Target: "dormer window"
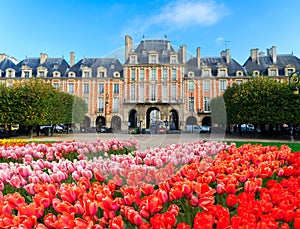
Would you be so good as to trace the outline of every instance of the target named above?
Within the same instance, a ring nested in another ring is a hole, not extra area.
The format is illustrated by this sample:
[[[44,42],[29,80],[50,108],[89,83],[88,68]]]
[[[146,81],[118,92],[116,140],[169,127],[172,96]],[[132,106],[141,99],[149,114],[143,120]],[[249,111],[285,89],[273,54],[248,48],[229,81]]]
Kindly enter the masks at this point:
[[[45,77],[45,71],[39,71],[38,73],[38,77]]]
[[[256,77],[260,75],[260,72],[258,70],[254,70],[256,71],[253,71],[252,76]]]
[[[102,78],[108,77],[107,76],[107,72],[105,68],[101,66],[101,68],[100,66],[97,70],[97,77]]]
[[[149,57],[149,62],[150,64],[154,64],[158,63],[158,55],[156,54],[150,54]]]
[[[290,65],[288,65],[284,68],[285,76],[291,76],[293,72],[294,73],[296,71],[294,65],[288,64]]]
[[[84,79],[85,78],[89,78],[90,76],[90,72],[88,71],[84,71],[83,74]]]
[[[120,73],[116,71],[115,73],[114,71],[114,77],[119,78],[120,77]]]
[[[190,71],[189,73],[188,71],[188,77],[194,77],[194,72]]]
[[[15,71],[12,69],[6,69],[6,77],[15,77]]]
[[[241,71],[237,71],[236,74],[236,76],[243,76],[243,72]]]
[[[171,55],[170,58],[170,63],[172,64],[176,64],[177,62],[177,55]]]
[[[60,77],[61,76],[60,72],[56,71],[53,72],[53,77]]]
[[[211,75],[211,70],[207,68],[208,69],[202,69],[202,76],[205,77],[210,77]]]
[[[271,76],[278,76],[278,69],[274,67],[269,67],[268,70],[268,75]]]
[[[76,76],[77,75],[73,72],[69,72],[68,75],[68,77],[72,77],[72,78]]]
[[[137,56],[135,55],[131,55],[130,58],[130,64],[137,64]]]
[[[220,77],[226,77],[227,75],[227,69],[225,68],[219,68],[218,71],[217,76]]]
[[[115,68],[115,64],[111,64],[111,69],[114,69]]]
[[[58,68],[58,64],[59,63],[55,62],[53,68],[56,69]]]

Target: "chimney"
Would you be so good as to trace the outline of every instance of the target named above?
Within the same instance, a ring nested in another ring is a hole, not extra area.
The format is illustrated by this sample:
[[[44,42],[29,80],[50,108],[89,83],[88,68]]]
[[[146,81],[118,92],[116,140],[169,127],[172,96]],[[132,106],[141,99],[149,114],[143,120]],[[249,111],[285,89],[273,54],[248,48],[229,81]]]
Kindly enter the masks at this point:
[[[273,46],[269,49],[267,49],[267,56],[268,54],[271,58],[274,64],[276,64],[277,60],[276,47],[277,46]]]
[[[48,56],[48,55],[44,53],[40,53],[40,64],[42,64],[47,60]]]
[[[167,41],[167,50],[170,50],[171,46],[170,45],[170,41]]]
[[[259,59],[259,54],[258,49],[251,49],[250,51],[252,62],[257,62],[255,63],[260,64]]]
[[[132,52],[132,38],[130,36],[126,35],[125,38],[125,62],[128,60],[129,56]]]
[[[230,53],[229,49],[226,49],[225,52],[226,63],[228,64],[230,61]]]
[[[1,53],[3,54],[0,54],[0,62],[1,62],[7,58],[8,57],[5,53]]]
[[[75,54],[72,50],[70,53],[70,67],[72,67],[75,63]]]
[[[183,44],[180,48],[180,52],[182,63],[186,63],[186,46],[184,45]]]
[[[197,58],[197,68],[201,69],[200,68],[200,47],[198,47],[196,52]]]

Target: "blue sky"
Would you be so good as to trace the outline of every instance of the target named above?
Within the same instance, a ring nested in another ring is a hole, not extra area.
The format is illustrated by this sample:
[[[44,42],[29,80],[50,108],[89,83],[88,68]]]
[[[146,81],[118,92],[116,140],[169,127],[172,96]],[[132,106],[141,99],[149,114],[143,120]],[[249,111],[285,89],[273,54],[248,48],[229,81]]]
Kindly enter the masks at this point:
[[[264,52],[273,45],[277,47],[277,54],[288,54],[293,53],[300,58],[300,18],[299,14],[300,4],[299,0],[185,0],[166,0],[138,1],[124,0],[116,1],[84,0],[80,1],[74,0],[0,0],[0,18],[1,22],[0,31],[0,53],[5,53],[19,60],[29,57],[39,57],[40,53],[46,53],[51,57],[65,57],[69,62],[69,53],[74,50],[77,61],[84,57],[103,57],[112,56],[117,57],[122,61],[124,57],[123,49],[125,35],[130,35],[135,43],[139,43],[143,37],[148,38],[167,38],[175,48],[185,44],[188,52],[187,59],[191,55],[195,56],[197,47],[201,47],[201,56],[211,57],[220,56],[220,52],[226,48],[230,49],[230,55],[242,65],[250,55],[250,49],[257,48]]]

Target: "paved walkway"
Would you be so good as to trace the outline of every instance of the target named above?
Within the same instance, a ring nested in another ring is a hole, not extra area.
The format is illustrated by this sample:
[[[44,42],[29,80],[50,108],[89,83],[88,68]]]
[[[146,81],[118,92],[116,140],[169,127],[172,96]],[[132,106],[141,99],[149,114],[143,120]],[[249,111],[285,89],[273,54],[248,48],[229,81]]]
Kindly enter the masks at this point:
[[[63,141],[74,140],[78,141],[89,140],[104,139],[102,140],[119,139],[128,139],[128,138],[137,140],[141,146],[141,150],[149,149],[153,149],[159,147],[164,147],[167,145],[179,143],[199,141],[199,140],[214,141],[228,141],[261,142],[266,142],[270,141],[275,142],[283,142],[281,143],[290,142],[287,140],[262,139],[252,138],[247,138],[245,136],[218,134],[211,133],[211,134],[184,133],[178,134],[146,134],[136,135],[121,133],[71,133],[69,134],[64,133],[60,134],[55,134],[52,136],[36,136],[31,139],[25,136],[21,136],[17,138],[33,140],[38,141]],[[295,141],[299,143],[300,141]]]

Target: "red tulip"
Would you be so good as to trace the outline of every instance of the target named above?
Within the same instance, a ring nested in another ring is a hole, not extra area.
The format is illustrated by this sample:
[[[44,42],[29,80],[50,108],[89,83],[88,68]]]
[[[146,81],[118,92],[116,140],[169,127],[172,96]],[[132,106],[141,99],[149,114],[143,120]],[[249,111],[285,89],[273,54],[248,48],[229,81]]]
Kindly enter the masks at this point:
[[[102,198],[102,202],[104,210],[111,211],[116,211],[119,207],[117,203],[117,200],[114,200],[110,197],[108,196],[104,196],[106,197]]]
[[[191,226],[188,225],[183,222],[182,222],[178,224],[176,228],[177,229],[191,229]]]
[[[236,205],[237,203],[237,197],[233,194],[228,194],[228,196],[226,198],[226,204],[230,207],[232,207]]]
[[[118,216],[114,218],[109,221],[110,229],[124,229],[124,224],[123,220],[121,216]]]

